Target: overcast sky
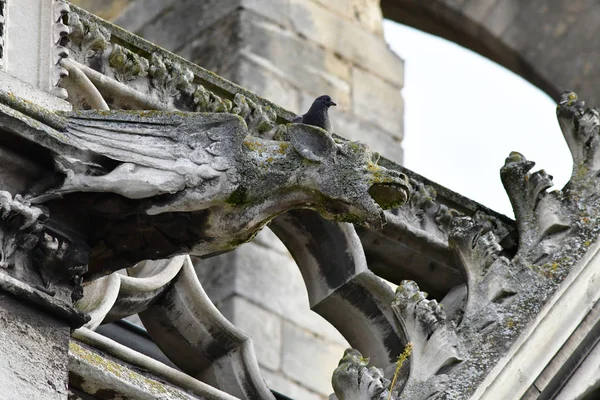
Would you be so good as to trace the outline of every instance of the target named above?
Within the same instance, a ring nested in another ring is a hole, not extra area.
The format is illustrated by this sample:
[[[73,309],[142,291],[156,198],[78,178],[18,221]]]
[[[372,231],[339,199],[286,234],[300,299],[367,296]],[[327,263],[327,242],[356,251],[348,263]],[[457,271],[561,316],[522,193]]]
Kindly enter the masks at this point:
[[[404,142],[405,166],[418,173],[512,218],[513,213],[499,177],[499,170],[510,151],[518,151],[537,164],[532,171],[543,168],[554,177],[555,189],[561,189],[570,177],[572,165],[571,157],[556,121],[555,104],[546,94],[506,69],[468,50],[448,41],[390,21],[384,21],[385,36],[392,49],[405,60],[405,87],[403,91],[405,102],[405,137]]]

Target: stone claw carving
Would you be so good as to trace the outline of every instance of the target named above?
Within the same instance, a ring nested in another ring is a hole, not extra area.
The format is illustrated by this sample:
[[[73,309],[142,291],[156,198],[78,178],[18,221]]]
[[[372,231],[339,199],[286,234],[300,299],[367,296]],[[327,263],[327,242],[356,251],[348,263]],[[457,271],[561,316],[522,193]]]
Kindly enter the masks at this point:
[[[18,194],[13,197],[8,191],[0,191],[0,267],[5,268],[13,267],[15,251],[19,248],[25,251],[30,251],[37,245],[44,223],[48,217],[47,213],[43,209],[31,205],[31,203]]]
[[[375,367],[368,367],[369,362],[369,358],[364,358],[360,352],[354,349],[347,349],[344,354],[333,374],[332,381],[334,392],[329,398],[329,400],[398,400],[398,394],[396,390],[390,395],[389,389],[391,382],[383,376],[383,371]]]
[[[552,177],[543,170],[532,173],[528,173],[535,163],[526,159],[523,155],[517,152],[512,152],[506,160],[505,164],[500,171],[502,182],[511,202],[515,215],[519,237],[519,246],[517,254],[521,257],[526,257],[532,261],[536,261],[547,254],[546,246],[540,246],[537,252],[532,252],[548,234],[563,231],[570,227],[564,214],[558,193],[554,192],[548,194],[546,190],[553,186]]]
[[[392,304],[392,308],[397,322],[405,333],[413,348],[410,360],[410,374],[403,393],[413,393],[406,398],[426,398],[439,389],[439,384],[444,380],[443,376],[450,371],[464,359],[463,348],[451,322],[447,321],[445,313],[441,305],[435,300],[427,300],[427,294],[421,291],[414,281],[402,281],[396,291],[396,297]],[[419,391],[421,387],[429,387],[431,392],[424,394]],[[427,385],[423,386],[426,381]]]

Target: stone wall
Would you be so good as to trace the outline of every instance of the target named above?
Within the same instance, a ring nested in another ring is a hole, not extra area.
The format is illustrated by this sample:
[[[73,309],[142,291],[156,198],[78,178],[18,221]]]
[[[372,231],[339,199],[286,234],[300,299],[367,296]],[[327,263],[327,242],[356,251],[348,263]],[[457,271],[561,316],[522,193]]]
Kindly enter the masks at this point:
[[[339,106],[330,110],[334,132],[348,138],[365,142],[393,161],[402,162],[403,106],[401,91],[403,83],[403,61],[393,54],[383,39],[381,11],[378,0],[208,0],[140,0],[130,2],[115,19],[115,23],[224,77],[296,113],[304,113],[317,95],[329,94]],[[271,388],[295,399],[325,399],[332,392],[330,377],[348,343],[326,320],[311,311],[301,274],[287,250],[271,231],[265,230],[252,242],[231,253],[205,260],[197,260],[196,269],[205,289],[222,313],[238,327],[252,337],[263,376]],[[126,3],[112,0],[113,6],[91,11],[107,13]]]
[[[331,111],[334,131],[350,139],[361,140],[394,161],[402,162],[401,142],[403,134],[403,100],[401,94],[403,82],[403,62],[388,47],[383,38],[381,13],[378,0],[338,0],[334,1],[314,0],[212,0],[200,2],[189,0],[159,2],[147,0],[132,3],[114,22],[119,25],[220,75],[296,113],[305,112],[316,96],[330,94],[339,106]]]
[[[286,248],[269,229],[264,229],[253,241],[230,253],[204,260],[195,260],[198,276],[209,296],[225,316],[244,332],[252,337],[259,364],[264,377],[269,387],[295,399],[325,399],[332,391],[330,380],[331,374],[348,345],[344,338],[324,319],[310,310],[307,294],[301,274]]]

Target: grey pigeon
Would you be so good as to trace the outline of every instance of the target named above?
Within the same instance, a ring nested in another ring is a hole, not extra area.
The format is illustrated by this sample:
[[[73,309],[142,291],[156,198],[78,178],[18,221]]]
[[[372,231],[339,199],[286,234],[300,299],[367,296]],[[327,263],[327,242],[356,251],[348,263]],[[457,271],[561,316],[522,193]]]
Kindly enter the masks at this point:
[[[331,133],[331,125],[328,114],[328,110],[330,106],[336,106],[336,103],[332,101],[330,96],[324,95],[316,98],[307,113],[297,117],[291,122],[297,123],[301,123],[322,128]]]

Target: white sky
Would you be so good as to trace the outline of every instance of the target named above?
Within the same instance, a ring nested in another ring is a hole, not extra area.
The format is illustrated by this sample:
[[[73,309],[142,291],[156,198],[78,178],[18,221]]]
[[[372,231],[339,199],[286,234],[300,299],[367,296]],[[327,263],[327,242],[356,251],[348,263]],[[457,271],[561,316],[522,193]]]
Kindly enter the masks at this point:
[[[406,167],[461,194],[512,217],[512,210],[500,180],[499,171],[510,151],[518,151],[537,164],[532,171],[543,168],[554,177],[555,189],[561,189],[570,177],[572,165],[571,157],[556,121],[555,104],[546,94],[508,70],[454,43],[390,21],[384,21],[385,37],[391,48],[405,60],[405,87],[403,91],[405,102],[405,138],[403,143]]]

